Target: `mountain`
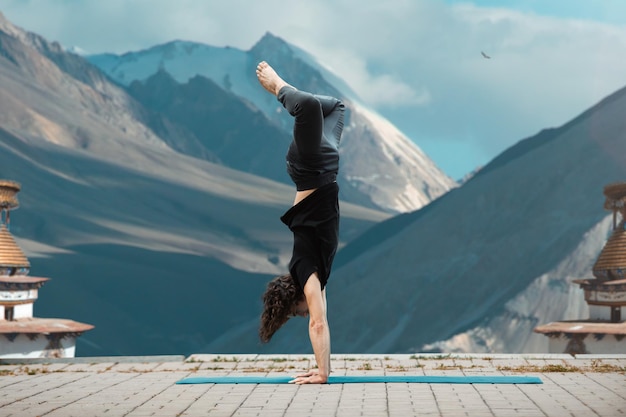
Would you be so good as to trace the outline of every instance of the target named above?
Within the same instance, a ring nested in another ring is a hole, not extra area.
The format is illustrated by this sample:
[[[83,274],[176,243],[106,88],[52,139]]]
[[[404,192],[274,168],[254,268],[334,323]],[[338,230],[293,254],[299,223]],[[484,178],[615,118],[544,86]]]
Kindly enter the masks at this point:
[[[462,187],[447,194],[426,213],[409,216],[402,231],[383,242],[379,241],[337,271],[336,300],[368,292],[377,294],[376,302],[363,303],[359,297],[348,307],[344,304],[334,303],[338,344],[347,351],[357,346],[367,346],[367,351],[408,351],[419,349],[426,343],[451,337],[503,312],[506,305],[551,271],[558,271],[560,265],[574,253],[604,218],[602,189],[606,184],[625,180],[626,171],[626,89],[621,89],[566,125],[520,142],[492,161]],[[360,311],[362,326],[355,326],[342,319],[348,308]],[[589,247],[586,257],[594,260],[603,245],[597,243]],[[523,313],[541,322],[550,321],[548,317],[533,317],[539,308]],[[591,276],[591,263],[587,262],[586,269],[575,273]],[[394,321],[380,320],[382,310],[388,317],[397,317]],[[552,300],[544,298],[541,302],[546,307]],[[380,280],[381,276],[392,277],[391,282]]]
[[[626,87],[608,97],[573,120],[559,128],[546,130],[513,146],[492,161],[464,184],[420,210],[396,216],[372,227],[339,252],[333,275],[328,285],[329,318],[334,352],[390,353],[423,351],[548,352],[548,339],[532,333],[535,325],[565,318],[584,318],[587,311],[582,294],[570,280],[591,276],[591,268],[607,238],[609,220],[603,208],[603,186],[626,179]],[[268,349],[278,352],[300,352],[309,350],[305,326],[294,321],[276,335]],[[250,346],[249,334],[255,323],[249,322],[231,331],[209,346],[218,352],[228,344]]]
[[[342,151],[342,242],[328,287],[329,316],[334,352],[497,351],[547,351],[547,340],[532,334],[533,325],[585,314],[582,295],[569,280],[591,275],[591,266],[609,232],[607,214],[602,207],[604,185],[626,178],[626,89],[617,92],[563,126],[544,130],[508,149],[464,182],[435,197],[447,181],[399,131],[360,103],[357,97],[306,53],[268,34],[248,52],[177,41],[137,53],[84,58],[63,51],[58,45],[17,28],[0,16],[0,177],[22,182],[21,206],[11,217],[11,231],[32,262],[32,274],[53,278],[42,289],[34,310],[37,316],[61,316],[93,324],[97,328],[78,339],[78,355],[259,352],[302,353],[311,351],[305,320],[291,320],[268,345],[260,346],[256,334],[262,288],[271,276],[284,270],[291,251],[291,235],[278,219],[293,200],[293,187],[264,168],[271,156],[253,142],[242,142],[242,159],[230,151],[251,132],[246,122],[238,130],[224,120],[233,111],[267,134],[272,147],[289,142],[288,120],[274,99],[257,86],[253,68],[261,57],[275,64],[282,74],[301,87],[343,97],[350,109]],[[419,180],[421,169],[432,175]]]
[[[284,155],[276,151],[288,148],[290,140],[289,135],[270,122],[258,109],[250,106],[231,93],[226,91],[209,79],[197,75],[184,84],[179,84],[166,72],[161,70],[143,82],[135,81],[129,86],[129,93],[146,107],[161,117],[155,117],[153,121],[146,124],[158,133],[163,119],[188,131],[194,140],[181,140],[181,136],[168,143],[173,149],[191,156],[203,158],[242,171],[259,175],[281,182],[290,182],[285,169]]]
[[[225,166],[220,152],[200,153],[205,146],[195,141],[193,126],[179,123],[173,115],[144,105],[85,59],[62,50],[59,45],[16,27],[0,15],[0,177],[21,182],[20,207],[11,217],[11,232],[32,262],[31,275],[52,278],[40,291],[34,314],[39,317],[65,317],[93,324],[96,328],[78,339],[78,356],[108,355],[185,354],[196,352],[234,326],[259,316],[260,296],[269,277],[284,272],[291,253],[292,236],[278,218],[293,203],[293,186]],[[344,202],[342,206],[341,240],[343,245],[389,214]],[[199,155],[191,156],[175,147],[177,139],[195,148]],[[241,101],[221,96],[221,106],[241,106]],[[272,130],[273,123],[260,117],[257,125]],[[214,88],[209,79],[197,79],[202,88]],[[172,92],[184,94],[175,85]]]
[[[513,298],[505,303],[503,308],[497,313],[485,317],[475,326],[446,340],[438,341],[424,345],[418,350],[423,351],[488,353],[493,352],[548,352],[548,338],[542,334],[532,333],[535,327],[548,321],[576,320],[589,317],[589,308],[584,299],[584,293],[578,285],[572,284],[573,279],[591,278],[591,270],[600,252],[612,230],[612,215],[608,215],[588,232],[584,234],[577,248],[553,268],[535,279],[529,286]]]
[[[105,54],[89,56],[89,60],[122,85],[130,86],[131,94],[141,88],[150,94],[135,95],[144,105],[151,107],[151,102],[164,103],[173,86],[162,74],[167,73],[182,86],[178,90],[195,91],[201,76],[214,81],[213,89],[218,96],[230,93],[251,104],[283,130],[283,135],[270,132],[262,135],[264,141],[280,142],[292,130],[292,120],[275,98],[260,87],[255,75],[256,64],[263,59],[269,61],[286,80],[300,89],[342,98],[347,106],[346,126],[342,137],[339,181],[342,200],[364,206],[393,213],[412,211],[424,206],[458,185],[446,175],[412,142],[384,118],[362,104],[348,85],[317,62],[308,53],[267,32],[248,52],[229,47],[223,48],[183,41],[175,41],[145,50],[121,55]],[[183,107],[201,108],[197,95],[190,104],[182,101],[185,96],[179,94],[175,103],[179,116],[194,117],[183,111]],[[246,110],[231,114],[226,111],[222,117],[225,122],[232,118],[239,122],[255,117]],[[209,135],[214,123],[203,125],[207,130],[199,129],[195,132],[200,141]],[[274,171],[263,175],[262,170],[274,165],[259,165],[255,173],[279,180]],[[222,147],[224,156],[230,148],[227,144]],[[197,126],[202,112],[197,111]],[[212,105],[206,93],[207,106]],[[267,151],[261,149],[262,160]],[[232,143],[241,140],[233,136]],[[229,136],[215,134],[217,138]],[[161,86],[158,80],[166,84]],[[264,161],[274,160],[268,157]]]

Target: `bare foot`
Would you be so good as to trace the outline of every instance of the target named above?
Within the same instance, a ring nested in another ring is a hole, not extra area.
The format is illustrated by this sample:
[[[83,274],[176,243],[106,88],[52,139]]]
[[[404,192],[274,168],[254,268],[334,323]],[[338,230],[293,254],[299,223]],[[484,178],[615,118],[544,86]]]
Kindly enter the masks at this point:
[[[284,81],[267,62],[263,61],[258,64],[256,71],[257,77],[260,83],[266,90],[274,95],[278,95],[278,93],[282,87],[290,85]]]

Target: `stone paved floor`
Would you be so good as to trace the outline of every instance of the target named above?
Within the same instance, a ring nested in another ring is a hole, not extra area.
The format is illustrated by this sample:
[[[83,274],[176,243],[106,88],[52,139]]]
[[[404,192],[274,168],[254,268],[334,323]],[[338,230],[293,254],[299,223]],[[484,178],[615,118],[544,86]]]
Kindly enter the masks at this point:
[[[539,385],[472,384],[432,384],[380,383],[333,385],[216,385],[212,384],[176,385],[176,381],[191,376],[285,376],[307,370],[314,363],[311,355],[205,355],[199,354],[185,358],[181,356],[83,358],[56,360],[47,363],[0,360],[0,417],[17,416],[81,417],[100,416],[307,416],[467,416],[471,417],[546,416],[626,416],[626,355],[483,355],[332,355],[333,375],[510,375],[539,376],[544,383]]]

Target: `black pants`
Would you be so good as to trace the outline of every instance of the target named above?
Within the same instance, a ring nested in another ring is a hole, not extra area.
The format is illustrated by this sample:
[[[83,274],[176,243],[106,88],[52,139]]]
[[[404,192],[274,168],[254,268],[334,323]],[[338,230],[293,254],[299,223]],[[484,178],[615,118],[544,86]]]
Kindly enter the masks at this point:
[[[289,147],[287,154],[287,170],[299,191],[318,188],[336,180],[339,164],[339,143],[343,128],[344,114],[345,107],[340,100],[327,96],[314,95],[310,93],[297,90],[287,85],[279,91],[277,98],[294,118],[293,140]]]
[[[344,107],[340,100],[329,96],[316,95],[287,86],[281,89],[277,98],[294,119],[293,137],[300,153],[302,156],[318,154],[325,136],[329,142],[334,142],[335,150],[338,146],[343,127],[343,115]]]

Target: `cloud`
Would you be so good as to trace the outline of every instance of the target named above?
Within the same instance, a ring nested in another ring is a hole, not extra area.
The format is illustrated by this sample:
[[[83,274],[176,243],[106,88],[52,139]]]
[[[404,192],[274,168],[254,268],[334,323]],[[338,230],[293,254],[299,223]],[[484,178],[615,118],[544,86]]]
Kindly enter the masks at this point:
[[[499,8],[483,8],[465,4],[452,7],[428,2],[403,3],[402,19],[395,19],[392,13],[376,12],[376,19],[360,11],[345,24],[344,32],[351,33],[342,42],[360,61],[371,78],[363,75],[351,78],[349,68],[341,68],[342,75],[363,98],[370,91],[375,98],[378,84],[370,79],[393,80],[395,85],[406,85],[408,90],[428,92],[428,100],[411,103],[409,99],[403,103],[413,108],[389,108],[388,101],[370,101],[422,147],[430,146],[434,152],[447,144],[470,143],[477,154],[489,155],[479,163],[484,163],[516,142],[545,128],[562,125],[626,84],[626,27],[576,19],[561,19]],[[437,162],[449,173],[459,168],[458,160],[447,166],[442,158]],[[478,161],[468,161],[454,177],[473,168]],[[485,60],[479,53],[484,50],[491,56],[492,60]],[[331,59],[341,60],[341,54],[332,54]],[[362,28],[376,27],[381,29],[367,31]],[[325,48],[320,45],[318,55]]]
[[[264,10],[256,4],[247,5],[243,0],[233,0],[229,2],[209,2],[194,0],[180,0],[175,2],[166,0],[118,0],[96,1],[64,0],[3,0],[2,11],[12,21],[28,30],[33,31],[66,46],[77,46],[92,53],[110,52],[119,53],[142,49],[176,39],[190,40],[221,46],[250,47],[267,29],[267,23],[270,19],[271,10]]]
[[[543,129],[563,124],[626,84],[626,27],[578,19],[551,17],[499,7],[480,7],[467,3],[450,6],[442,2],[424,0],[369,3],[345,0],[336,2],[325,12],[315,11],[308,17],[315,22],[315,30],[291,32],[286,28],[279,28],[280,35],[308,50],[332,67],[363,99],[387,116],[419,144],[472,144],[478,154],[494,156],[514,143]],[[477,161],[468,161],[464,171],[470,170]],[[484,50],[493,58],[487,61],[480,55]],[[459,165],[455,164],[443,168],[449,172]]]
[[[393,108],[405,106],[426,106],[431,100],[431,93],[426,89],[422,87],[419,91],[407,84],[396,80],[393,76],[386,74],[378,76],[368,76],[366,80],[361,84],[366,84],[368,88],[361,88],[361,97],[367,102],[376,107],[382,107]]]

